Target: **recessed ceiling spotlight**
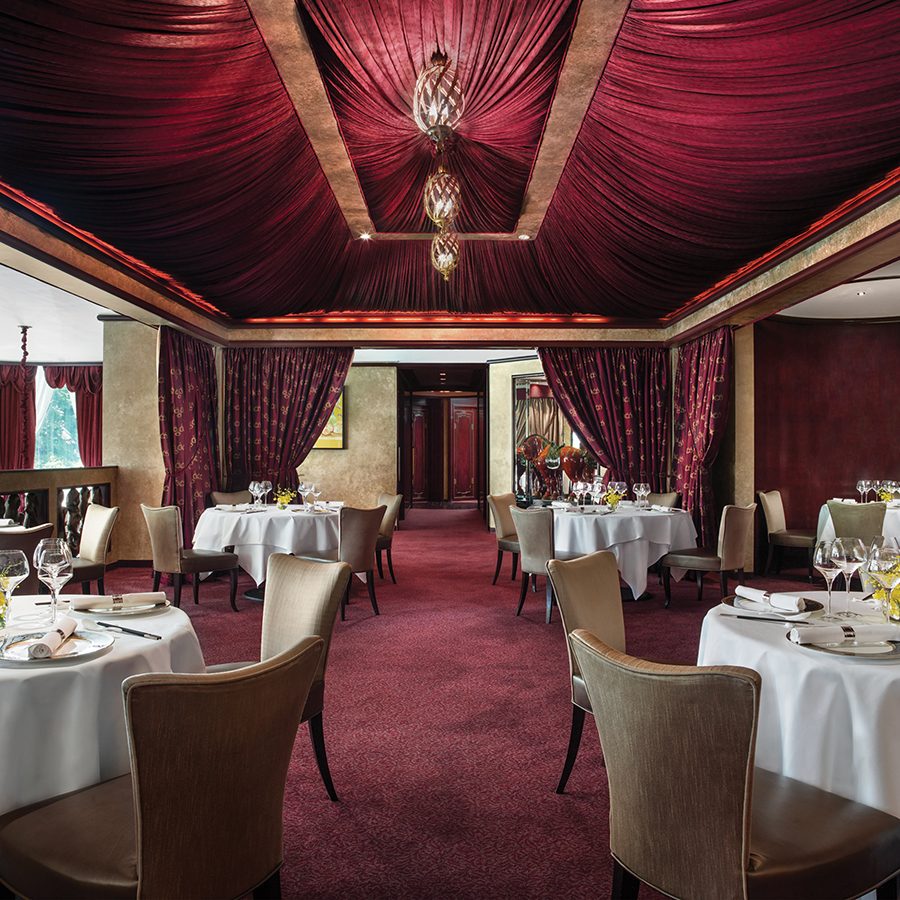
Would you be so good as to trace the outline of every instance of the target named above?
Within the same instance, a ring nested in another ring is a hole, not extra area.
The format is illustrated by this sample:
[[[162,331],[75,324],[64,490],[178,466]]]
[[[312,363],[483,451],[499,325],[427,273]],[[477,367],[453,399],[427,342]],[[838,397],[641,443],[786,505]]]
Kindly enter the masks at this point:
[[[372,236],[370,232],[364,231],[359,234],[359,239],[366,241],[370,240]]]
[[[521,233],[517,236],[519,240],[526,241],[530,239],[530,235],[526,233]]]
[[[866,295],[866,291],[862,291],[862,290],[856,292],[857,296],[862,297]]]

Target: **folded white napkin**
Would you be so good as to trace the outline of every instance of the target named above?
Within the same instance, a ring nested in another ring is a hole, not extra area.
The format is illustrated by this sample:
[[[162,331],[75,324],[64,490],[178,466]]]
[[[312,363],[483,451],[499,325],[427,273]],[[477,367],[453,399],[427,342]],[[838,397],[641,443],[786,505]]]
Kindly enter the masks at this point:
[[[119,595],[73,597],[71,601],[72,608],[76,610],[97,609],[115,610],[146,605],[150,603],[159,604],[165,603],[166,597],[165,592],[136,592]]]
[[[78,622],[70,617],[66,616],[57,616],[52,628],[38,641],[29,647],[28,654],[30,659],[45,659],[51,657],[72,634],[76,630]]]
[[[217,504],[215,508],[218,510],[227,511],[244,511],[250,508],[250,504],[246,503],[239,503],[237,504]]]
[[[801,597],[782,593],[772,593],[739,585],[735,588],[735,595],[743,599],[772,608],[779,611],[794,613],[804,611],[805,603]]]
[[[674,508],[667,506],[655,504],[650,505],[650,509],[662,512],[670,512],[674,511]]]
[[[574,505],[566,501],[561,501],[557,500],[551,502],[551,507],[555,509],[568,509]]]
[[[893,625],[863,624],[834,624],[836,625],[796,626],[789,631],[789,638],[792,642],[800,644],[817,644],[855,642],[863,644],[890,641],[900,641],[900,628]]]
[[[834,497],[836,498],[831,498],[831,502],[839,502],[849,504],[857,504],[857,499]]]

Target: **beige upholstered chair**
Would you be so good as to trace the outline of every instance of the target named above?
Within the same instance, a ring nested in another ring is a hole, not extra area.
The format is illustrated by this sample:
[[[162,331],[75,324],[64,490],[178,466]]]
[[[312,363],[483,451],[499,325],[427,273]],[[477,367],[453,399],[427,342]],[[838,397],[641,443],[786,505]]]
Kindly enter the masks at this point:
[[[900,865],[900,821],[889,814],[754,766],[761,678],[756,671],[737,667],[701,668],[650,663],[616,651],[585,630],[577,630],[570,638],[594,712],[607,768],[610,802],[609,848],[614,862],[612,898],[637,898],[640,881],[671,897],[725,900],[770,900],[774,898],[853,898],[885,884],[884,896],[895,896]]]
[[[200,675],[144,674],[126,678],[123,687],[132,773],[0,816],[0,879],[18,896],[68,898],[179,898],[187,900],[248,895],[260,898],[280,897],[279,875],[283,860],[283,806],[286,778],[299,719],[323,651],[323,640],[310,637],[283,654],[239,671]],[[179,752],[178,764],[173,766],[173,752]]]
[[[868,548],[876,537],[883,534],[884,522],[886,511],[886,503],[878,502],[859,504],[849,504],[833,501],[828,501],[827,505],[834,529],[836,538],[849,537],[860,538]]]
[[[652,492],[647,495],[647,502],[651,505],[664,506],[672,508],[679,508],[681,500],[681,493],[676,491],[657,493]]]
[[[30,528],[14,527],[0,529],[0,550],[22,550],[28,560],[29,570],[29,575],[19,586],[17,590],[20,595],[37,595],[41,587],[33,561],[34,552],[40,540],[51,537],[53,530],[52,522]]]
[[[385,506],[386,510],[381,523],[376,544],[377,566],[380,578],[384,578],[382,553],[386,552],[388,567],[392,582],[396,584],[392,561],[392,539],[403,500],[403,494],[380,494],[376,502],[378,506]]]
[[[210,501],[214,506],[219,505],[234,505],[247,503],[251,503],[253,499],[252,495],[249,490],[231,492],[213,491],[210,494]]]
[[[768,552],[764,572],[764,576],[769,574],[773,561],[776,565],[776,572],[780,572],[782,555],[785,548],[799,549],[805,551],[808,568],[808,578],[812,582],[813,572],[813,557],[816,544],[816,530],[807,530],[787,529],[783,500],[779,490],[767,491],[758,491],[758,496],[765,519],[768,538]]]
[[[119,513],[118,507],[109,508],[91,503],[87,508],[82,526],[78,556],[73,558],[73,580],[82,584],[82,591],[86,594],[90,593],[90,582],[96,580],[99,594],[105,594],[104,578],[106,567],[106,558],[112,531]]]
[[[492,584],[496,584],[501,568],[504,551],[510,552],[512,556],[512,568],[511,579],[515,581],[520,552],[520,546],[510,508],[516,506],[516,496],[512,493],[498,495],[488,495],[487,499],[494,523],[498,549],[496,566]]]
[[[286,554],[273,554],[268,558],[265,601],[263,612],[260,659],[265,660],[274,657],[308,637],[317,636],[323,639],[324,647],[300,721],[309,723],[309,733],[320,775],[330,799],[337,802],[337,797],[329,769],[324,738],[323,721],[325,677],[329,648],[338,608],[346,592],[351,575],[349,564],[297,558]],[[227,663],[207,667],[208,672],[228,671],[252,663]]]
[[[552,560],[547,563],[547,570],[553,589],[566,635],[571,687],[572,717],[569,743],[564,766],[556,791],[563,793],[575,762],[580,744],[586,712],[591,713],[591,706],[577,660],[574,656],[569,636],[577,629],[587,629],[615,649],[625,652],[624,619],[616,558],[610,551],[600,551],[569,561]]]
[[[738,583],[743,583],[745,554],[753,525],[756,503],[745,507],[726,505],[722,514],[717,545],[716,549],[696,548],[672,551],[663,556],[660,562],[663,572],[663,580],[666,599],[665,606],[669,606],[671,598],[671,568],[680,568],[695,572],[697,576],[698,600],[702,600],[703,586],[703,576],[705,572],[719,572],[723,599],[728,593],[728,572],[737,572]]]
[[[153,591],[159,590],[160,575],[164,573],[173,575],[175,606],[180,606],[183,580],[185,574],[193,575],[192,588],[194,604],[199,602],[199,576],[203,572],[228,570],[230,578],[230,602],[233,609],[238,612],[236,602],[238,558],[235,553],[219,551],[184,549],[180,508],[174,506],[155,508],[140,504],[148,528],[153,558]]]
[[[554,558],[553,510],[549,508],[523,510],[511,505],[509,510],[517,533],[521,556],[521,589],[516,615],[521,615],[530,579],[533,587],[536,591],[536,579],[538,575],[546,575],[548,562]],[[552,618],[553,592],[552,584],[548,578],[546,585],[546,623],[550,623]]]
[[[353,573],[365,573],[369,598],[375,615],[380,615],[376,599],[373,568],[375,563],[375,550],[380,529],[387,507],[379,506],[373,509],[361,509],[344,506],[340,511],[339,561],[348,563]],[[345,612],[352,584],[351,577],[341,604],[341,619],[345,620]]]

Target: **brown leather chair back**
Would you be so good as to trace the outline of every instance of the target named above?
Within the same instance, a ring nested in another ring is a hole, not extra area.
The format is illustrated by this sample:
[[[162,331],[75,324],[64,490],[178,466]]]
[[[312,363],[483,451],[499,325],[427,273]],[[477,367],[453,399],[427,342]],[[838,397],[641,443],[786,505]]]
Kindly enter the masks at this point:
[[[0,529],[0,550],[8,550],[15,549],[22,550],[27,559],[30,571],[28,577],[18,585],[16,593],[22,595],[38,595],[40,583],[37,577],[37,572],[33,562],[34,552],[40,540],[52,537],[53,527],[52,522],[28,528],[16,526]]]
[[[554,514],[551,508],[523,510],[513,506],[509,508],[518,538],[520,549],[520,561],[522,573],[545,574],[547,563],[554,558],[553,518]]]
[[[647,495],[647,501],[650,505],[665,506],[672,508],[680,508],[681,493],[676,491],[669,492],[657,493],[652,492]]]
[[[608,774],[610,802],[610,850],[616,859],[639,878],[672,897],[744,900],[749,851],[752,776],[761,678],[755,671],[737,667],[697,668],[657,664],[630,657],[611,648],[585,630],[577,630],[570,638],[584,679],[599,733]]]
[[[388,494],[384,493],[379,495],[376,504],[379,506],[385,506],[386,508],[379,530],[379,536],[392,541],[393,533],[403,500],[403,494]]]
[[[547,568],[567,636],[579,629],[588,630],[609,646],[621,652],[625,652],[625,628],[617,565],[615,555],[608,551],[598,551],[570,561],[554,560],[548,561]],[[567,641],[570,672],[572,676],[581,674],[572,651],[571,641]]]
[[[98,504],[90,503],[87,508],[82,526],[78,556],[84,560],[105,564],[111,534],[119,513],[119,507],[108,508]]]
[[[265,660],[276,656],[310,636],[317,636],[323,638],[324,646],[314,681],[323,681],[336,614],[352,573],[348,564],[340,562],[316,562],[278,553],[269,556],[266,583],[266,599],[263,611],[260,659]]]
[[[836,538],[849,537],[860,538],[867,547],[871,546],[875,537],[883,534],[884,521],[886,512],[886,503],[878,502],[859,504],[848,504],[828,500],[827,505],[832,521]]]
[[[361,509],[345,506],[340,509],[340,527],[339,560],[350,565],[352,572],[365,572],[373,569],[375,549],[382,521],[386,510],[386,506],[379,506],[373,509]]]
[[[181,571],[181,552],[183,548],[183,536],[181,514],[178,507],[172,506],[155,508],[141,504],[141,509],[147,524],[151,546],[153,571],[165,573],[177,573]]]
[[[249,490],[243,490],[232,492],[212,491],[210,494],[210,500],[213,505],[234,505],[238,504],[251,503],[253,499],[252,495]]]
[[[488,495],[487,499],[492,515],[497,539],[517,540],[515,524],[509,508],[516,505],[515,493],[508,493],[499,495]]]
[[[721,567],[724,572],[743,568],[754,520],[756,505],[755,503],[745,507],[727,505],[723,510],[720,525],[717,554],[721,561]]]
[[[777,490],[767,492],[761,491],[757,492],[761,507],[765,518],[768,535],[786,530],[786,520],[781,493]]]
[[[123,683],[136,815],[138,894],[139,898],[200,898],[245,896],[277,870],[282,863],[283,803],[286,777],[298,724],[324,646],[321,638],[308,638],[292,649],[264,662],[225,673],[195,675],[147,674],[129,677]]]

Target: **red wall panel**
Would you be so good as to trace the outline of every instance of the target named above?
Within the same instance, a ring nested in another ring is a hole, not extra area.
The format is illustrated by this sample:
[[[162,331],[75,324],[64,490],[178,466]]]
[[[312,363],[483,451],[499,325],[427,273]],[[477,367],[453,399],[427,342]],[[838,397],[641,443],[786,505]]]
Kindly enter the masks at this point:
[[[900,323],[855,325],[817,321],[801,323],[770,319],[754,327],[755,371],[755,478],[757,490],[780,489],[784,498],[788,527],[814,527],[821,503],[835,496],[858,497],[854,486],[859,478],[900,478]]]

